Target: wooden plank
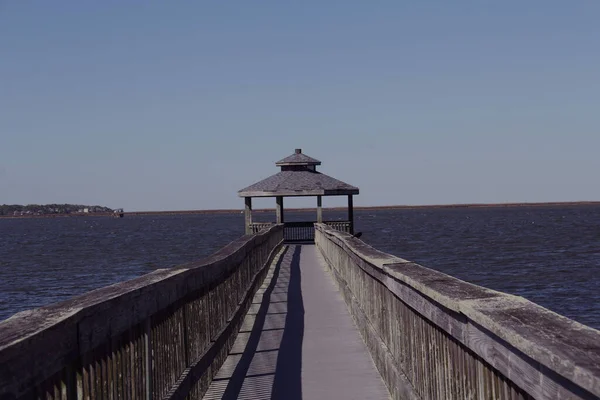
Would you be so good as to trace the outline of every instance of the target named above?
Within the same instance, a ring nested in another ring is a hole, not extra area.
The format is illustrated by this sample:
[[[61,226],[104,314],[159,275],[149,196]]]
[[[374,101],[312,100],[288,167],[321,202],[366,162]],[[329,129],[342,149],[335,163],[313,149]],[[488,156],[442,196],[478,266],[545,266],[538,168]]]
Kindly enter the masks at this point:
[[[91,397],[90,378],[90,374],[89,355],[85,354],[82,358],[82,391],[83,395],[82,400],[91,400],[92,396]]]

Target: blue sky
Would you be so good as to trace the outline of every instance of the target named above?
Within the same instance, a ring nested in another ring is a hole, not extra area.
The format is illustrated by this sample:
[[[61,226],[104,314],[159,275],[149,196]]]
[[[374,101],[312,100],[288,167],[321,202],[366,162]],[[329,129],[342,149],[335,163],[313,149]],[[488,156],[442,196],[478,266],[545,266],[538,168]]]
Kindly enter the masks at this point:
[[[357,205],[600,200],[600,1],[383,1],[379,2],[321,1],[202,2],[196,1],[0,1],[0,203],[86,203],[136,210],[239,208],[244,206],[236,191],[277,171],[274,162],[299,148],[323,162],[322,171],[361,188]],[[344,200],[326,199],[324,206],[343,204]],[[270,206],[274,199],[258,204]]]

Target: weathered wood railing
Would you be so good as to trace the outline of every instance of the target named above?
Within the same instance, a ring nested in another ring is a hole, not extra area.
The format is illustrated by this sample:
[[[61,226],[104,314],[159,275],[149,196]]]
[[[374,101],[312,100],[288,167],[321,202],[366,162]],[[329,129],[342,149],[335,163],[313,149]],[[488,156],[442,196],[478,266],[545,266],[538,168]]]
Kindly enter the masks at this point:
[[[326,221],[323,223],[335,230],[337,230],[343,232],[350,233],[351,226],[351,222],[349,221]]]
[[[93,291],[65,302],[20,313],[0,323],[0,399],[73,400],[101,400],[200,399],[229,352],[254,293],[263,280],[271,260],[279,250],[283,240],[283,226],[277,225],[258,234],[240,238],[205,260],[171,269],[158,270],[139,278]]]
[[[258,233],[266,229],[270,229],[274,224],[275,223],[267,222],[255,222],[251,224],[250,223],[251,230],[252,228],[252,233]]]
[[[310,242],[314,241],[314,222],[306,221],[308,222],[284,222],[284,237],[285,241],[289,243],[300,242]]]
[[[308,221],[304,222],[286,222],[284,225],[284,237],[286,241],[290,243],[299,242],[313,242],[315,237],[314,225],[318,222],[314,221]],[[350,232],[350,221],[325,221],[324,223],[333,229],[345,232]]]
[[[314,241],[314,225],[317,221],[304,221],[302,222],[286,222],[284,225],[284,237],[287,242],[310,242]],[[352,225],[349,221],[325,221],[323,223],[336,230],[349,233]],[[274,225],[274,223],[266,222],[254,222],[250,224],[253,233],[257,233],[263,230],[268,229]]]
[[[600,332],[554,313],[522,298],[479,287],[376,250],[350,235],[335,231],[319,223],[316,227],[316,244],[334,274],[344,297],[379,370],[393,397],[400,399],[600,399]]]

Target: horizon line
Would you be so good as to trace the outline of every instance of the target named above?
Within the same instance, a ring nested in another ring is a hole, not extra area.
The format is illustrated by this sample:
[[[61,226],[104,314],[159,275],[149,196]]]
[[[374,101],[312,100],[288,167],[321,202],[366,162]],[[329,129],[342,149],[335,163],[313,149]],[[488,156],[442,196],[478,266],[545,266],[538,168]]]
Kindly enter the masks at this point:
[[[440,204],[410,205],[411,204],[399,205],[369,206],[354,206],[353,210],[388,209],[406,209],[429,208],[482,208],[505,207],[565,206],[575,206],[600,205],[600,201],[564,201],[560,202],[517,202],[495,203],[462,203]],[[231,213],[244,211],[244,208],[233,208],[231,209],[208,209],[186,210],[172,210],[154,211],[150,210],[142,211],[124,211],[124,214],[169,213],[173,214],[178,213],[184,214],[187,213]],[[316,210],[316,206],[312,207],[300,207],[286,208],[285,211],[305,211]],[[251,210],[254,212],[270,212],[275,210],[275,206],[271,208],[260,208]],[[335,207],[323,207],[322,210],[346,210],[347,206],[337,206]]]

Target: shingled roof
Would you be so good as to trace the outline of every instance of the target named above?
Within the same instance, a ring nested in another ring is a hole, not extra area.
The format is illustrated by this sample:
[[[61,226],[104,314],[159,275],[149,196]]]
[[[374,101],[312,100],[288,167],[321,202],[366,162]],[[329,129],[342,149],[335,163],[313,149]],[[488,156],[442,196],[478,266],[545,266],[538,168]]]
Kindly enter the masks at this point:
[[[314,196],[353,195],[359,194],[359,189],[356,187],[316,171],[316,165],[320,165],[322,162],[303,154],[300,149],[296,149],[296,153],[279,161],[275,164],[282,168],[282,171],[243,189],[238,192],[239,197],[265,197],[288,196]]]
[[[302,153],[302,149],[295,149],[295,153],[281,160],[276,163],[277,166],[296,165],[321,165],[321,161],[317,160]]]

